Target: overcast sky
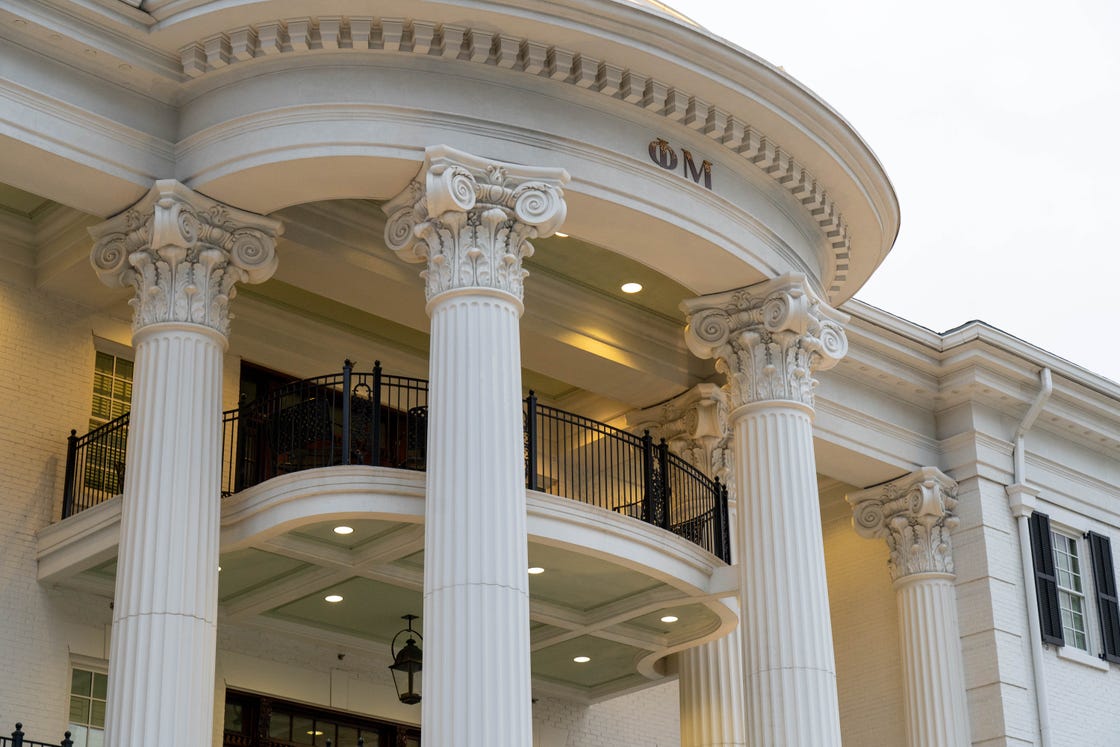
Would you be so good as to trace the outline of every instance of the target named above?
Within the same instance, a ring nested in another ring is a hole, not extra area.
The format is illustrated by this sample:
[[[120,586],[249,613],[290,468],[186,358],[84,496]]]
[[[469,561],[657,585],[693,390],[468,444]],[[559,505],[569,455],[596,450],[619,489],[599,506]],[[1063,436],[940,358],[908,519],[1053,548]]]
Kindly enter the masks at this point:
[[[1120,3],[1115,0],[1066,0],[1062,2],[963,0],[911,4],[888,0],[739,2],[735,0],[669,0],[675,9],[792,74],[846,117],[879,156],[900,197],[903,227],[892,252],[857,298],[940,332],[977,318],[1120,383],[1120,65]]]

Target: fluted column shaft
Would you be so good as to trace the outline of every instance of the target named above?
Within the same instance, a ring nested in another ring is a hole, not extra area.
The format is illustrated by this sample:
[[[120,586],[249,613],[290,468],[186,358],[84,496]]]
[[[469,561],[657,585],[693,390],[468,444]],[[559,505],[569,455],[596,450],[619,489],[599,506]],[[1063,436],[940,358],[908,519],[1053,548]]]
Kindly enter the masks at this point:
[[[115,745],[208,744],[212,734],[220,509],[221,409],[221,374],[225,339],[216,332],[194,325],[162,324],[144,328],[133,337],[136,357],[127,453],[111,643],[106,743]]]
[[[160,181],[131,209],[89,230],[96,241],[90,261],[105,284],[133,287],[135,367],[124,480],[109,669],[105,744],[119,747],[166,745],[200,746],[212,742],[220,513],[222,368],[229,326],[229,305],[238,282],[263,282],[276,270],[275,239],[282,229],[278,222],[221,205],[171,180]]]
[[[747,727],[750,745],[824,746],[840,744],[838,698],[817,489],[810,408],[798,403],[779,401],[754,403],[732,412],[742,545],[739,564],[741,589],[743,664],[746,681]]]
[[[906,576],[895,583],[899,616],[901,658],[906,704],[908,744],[914,747],[964,747],[970,744],[969,726],[962,659],[959,653],[960,647],[955,588],[952,575],[929,573]]]
[[[812,435],[814,372],[834,366],[848,351],[842,323],[847,319],[817,296],[805,276],[791,273],[753,286],[685,301],[681,307],[688,315],[687,344],[697,356],[716,359],[716,370],[726,375],[733,443],[732,458],[738,497],[738,562],[741,591],[742,664],[745,681],[747,744],[759,747],[831,747],[840,745],[838,701]]]
[[[908,743],[911,747],[966,747],[971,741],[959,631],[951,532],[960,522],[954,511],[957,504],[955,481],[936,468],[926,467],[886,484],[845,496],[853,508],[853,526],[862,537],[884,539],[890,551],[888,566],[897,596]]]
[[[424,601],[425,684],[423,723],[425,741],[435,745],[531,745],[531,727],[527,555],[519,339],[519,308],[508,298],[470,293],[442,295],[432,309],[431,339]]]
[[[520,261],[534,251],[529,239],[550,234],[563,221],[565,210],[560,185],[568,179],[564,171],[507,165],[438,146],[428,149],[419,177],[387,205],[386,243],[406,261],[423,262],[431,323],[428,449],[425,519],[423,732],[425,744],[437,747],[526,747],[532,744],[532,727],[525,482],[519,330],[525,272]]]
[[[728,636],[678,653],[681,736],[681,747],[742,747],[747,744],[744,729],[743,708],[743,684],[741,662],[741,629],[737,626]],[[737,599],[731,598],[723,602],[738,614],[739,604]]]

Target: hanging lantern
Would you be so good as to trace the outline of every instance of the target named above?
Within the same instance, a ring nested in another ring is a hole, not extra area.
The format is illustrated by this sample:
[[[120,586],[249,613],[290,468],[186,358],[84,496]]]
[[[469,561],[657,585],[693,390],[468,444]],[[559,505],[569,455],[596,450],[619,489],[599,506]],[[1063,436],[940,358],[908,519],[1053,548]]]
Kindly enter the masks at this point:
[[[392,641],[391,650],[395,662],[389,667],[392,673],[399,700],[403,703],[413,705],[421,701],[420,689],[422,662],[422,652],[416,642],[416,638],[422,639],[421,635],[412,629],[412,621],[418,619],[416,615],[408,614],[401,617],[408,622],[408,627],[398,632]],[[405,634],[408,636],[404,646],[397,650],[397,643],[400,637]]]

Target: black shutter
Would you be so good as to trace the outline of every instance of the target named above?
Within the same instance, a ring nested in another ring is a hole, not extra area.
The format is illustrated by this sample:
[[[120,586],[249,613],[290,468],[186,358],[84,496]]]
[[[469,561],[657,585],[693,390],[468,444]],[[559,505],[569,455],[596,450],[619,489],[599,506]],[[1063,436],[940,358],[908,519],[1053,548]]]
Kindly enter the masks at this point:
[[[1088,536],[1089,541],[1097,603],[1102,636],[1102,658],[1115,663],[1120,663],[1120,605],[1118,601],[1116,580],[1110,542],[1109,538],[1089,531]]]
[[[1031,514],[1029,522],[1041,631],[1042,642],[1061,646],[1065,645],[1060,610],[1049,517],[1036,511]]]

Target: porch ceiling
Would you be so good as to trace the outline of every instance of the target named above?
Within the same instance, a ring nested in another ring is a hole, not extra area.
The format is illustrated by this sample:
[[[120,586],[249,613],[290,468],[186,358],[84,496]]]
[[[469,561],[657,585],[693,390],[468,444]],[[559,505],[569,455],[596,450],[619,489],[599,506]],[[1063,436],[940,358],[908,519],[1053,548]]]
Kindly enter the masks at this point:
[[[270,530],[267,525],[241,540],[224,535],[219,577],[219,622],[253,625],[358,649],[383,650],[402,627],[402,614],[423,614],[423,526],[398,502],[396,512],[367,513],[368,519],[346,510],[304,521],[289,521]],[[591,542],[588,547],[567,546],[531,528],[528,565],[544,568],[544,573],[529,575],[531,663],[535,691],[593,702],[652,683],[660,677],[656,663],[668,653],[710,638],[729,625],[718,599],[727,591],[701,591],[621,551],[613,557]],[[112,557],[95,562],[79,560],[80,534],[67,543],[74,560],[71,573],[50,578],[51,582],[112,597],[117,563]],[[630,534],[655,533],[638,543],[671,554],[674,537],[659,539],[661,532],[641,523],[550,496],[559,508],[589,512],[594,521],[616,533],[622,527]],[[234,528],[270,505],[266,496],[249,496],[224,510],[223,524]],[[78,515],[92,526],[107,527],[119,514],[119,500],[115,499]],[[414,488],[417,509],[422,507],[422,490]],[[354,531],[339,535],[333,529],[344,524]],[[327,595],[340,595],[341,602],[326,602]],[[660,618],[671,615],[679,619],[665,624]],[[591,660],[580,664],[573,660],[584,655]],[[416,628],[423,634],[423,618]],[[530,506],[530,516],[541,511]]]

